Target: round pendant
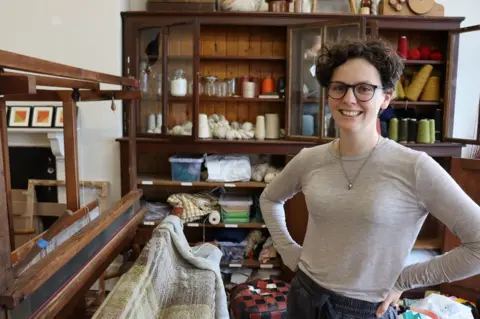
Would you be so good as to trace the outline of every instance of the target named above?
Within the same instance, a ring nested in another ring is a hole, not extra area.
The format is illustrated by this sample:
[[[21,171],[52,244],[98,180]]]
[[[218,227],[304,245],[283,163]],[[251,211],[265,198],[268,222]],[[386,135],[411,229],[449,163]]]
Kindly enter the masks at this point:
[[[348,190],[351,190],[353,187],[354,186],[350,183],[348,186]]]

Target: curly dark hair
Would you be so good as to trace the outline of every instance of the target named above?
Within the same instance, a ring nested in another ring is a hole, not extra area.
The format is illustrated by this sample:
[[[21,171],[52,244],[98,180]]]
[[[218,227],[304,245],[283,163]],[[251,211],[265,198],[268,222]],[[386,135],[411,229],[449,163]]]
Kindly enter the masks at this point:
[[[329,85],[332,76],[335,69],[350,59],[357,58],[363,58],[372,64],[378,71],[380,75],[382,84],[384,90],[394,89],[403,72],[404,64],[400,57],[389,42],[377,39],[371,39],[362,41],[344,41],[322,46],[316,64],[316,77],[321,86],[326,87]]]

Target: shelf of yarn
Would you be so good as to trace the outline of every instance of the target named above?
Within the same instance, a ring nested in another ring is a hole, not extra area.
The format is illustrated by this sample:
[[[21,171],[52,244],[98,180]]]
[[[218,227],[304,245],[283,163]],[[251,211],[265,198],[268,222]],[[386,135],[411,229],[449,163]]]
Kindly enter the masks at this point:
[[[146,175],[137,177],[137,185],[144,185],[167,186],[172,186],[195,187],[222,187],[229,188],[227,187],[236,188],[265,188],[266,184],[267,183],[251,181],[245,182],[211,182],[205,181],[191,182],[187,182],[173,181],[167,176],[150,175],[144,176]]]

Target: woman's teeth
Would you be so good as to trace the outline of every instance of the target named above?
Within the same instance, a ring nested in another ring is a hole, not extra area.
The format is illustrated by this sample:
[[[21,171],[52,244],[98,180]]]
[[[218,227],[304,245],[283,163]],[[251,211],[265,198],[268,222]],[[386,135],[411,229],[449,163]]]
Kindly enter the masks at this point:
[[[363,112],[355,111],[348,111],[340,110],[340,113],[345,116],[354,117],[355,117],[362,113]]]

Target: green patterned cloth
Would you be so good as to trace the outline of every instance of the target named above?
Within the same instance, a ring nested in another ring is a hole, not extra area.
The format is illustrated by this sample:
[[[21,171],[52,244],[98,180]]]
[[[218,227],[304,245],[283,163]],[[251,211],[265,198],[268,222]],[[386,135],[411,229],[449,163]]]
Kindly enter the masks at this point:
[[[221,279],[219,265],[222,253],[218,248],[210,244],[204,244],[198,247],[190,248],[183,232],[183,227],[179,218],[175,216],[167,216],[163,222],[155,229],[151,238],[130,270],[123,275],[92,318],[98,319],[117,318],[140,319],[146,318],[179,319],[193,319],[228,318],[227,303],[223,283]]]

